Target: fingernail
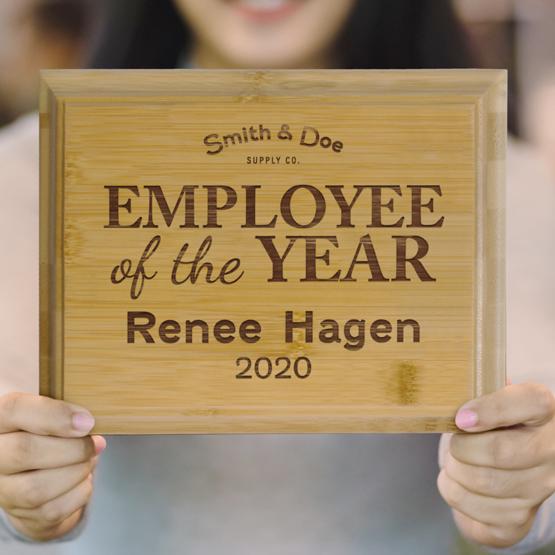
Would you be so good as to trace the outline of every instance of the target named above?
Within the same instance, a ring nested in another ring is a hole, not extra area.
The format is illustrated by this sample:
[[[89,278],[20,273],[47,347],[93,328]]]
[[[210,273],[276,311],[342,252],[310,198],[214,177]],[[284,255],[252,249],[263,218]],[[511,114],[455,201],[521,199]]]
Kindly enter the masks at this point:
[[[74,429],[81,432],[86,432],[90,431],[93,427],[95,423],[94,419],[91,415],[84,412],[78,412],[73,414],[72,419],[72,424]]]
[[[93,441],[95,445],[95,451],[96,455],[98,455],[102,452],[103,452],[107,445],[107,443],[105,439],[101,436],[93,436]]]
[[[463,409],[457,413],[455,421],[457,426],[462,429],[470,428],[476,425],[478,421],[478,414],[471,410],[467,409]]]

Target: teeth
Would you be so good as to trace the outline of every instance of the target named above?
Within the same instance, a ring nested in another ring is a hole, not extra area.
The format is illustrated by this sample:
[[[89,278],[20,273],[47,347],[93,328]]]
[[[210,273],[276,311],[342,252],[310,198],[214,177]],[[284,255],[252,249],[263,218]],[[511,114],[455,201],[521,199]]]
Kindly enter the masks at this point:
[[[238,0],[238,3],[246,7],[261,10],[276,10],[281,8],[288,4],[291,0]]]

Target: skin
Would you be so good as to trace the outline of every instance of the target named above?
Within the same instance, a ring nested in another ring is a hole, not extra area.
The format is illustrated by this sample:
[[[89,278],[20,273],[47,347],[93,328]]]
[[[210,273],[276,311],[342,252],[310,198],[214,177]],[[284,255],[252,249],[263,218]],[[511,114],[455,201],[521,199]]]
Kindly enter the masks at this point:
[[[197,38],[193,50],[195,65],[202,67],[242,67],[261,68],[334,67],[333,42],[355,4],[355,0],[301,0],[295,12],[274,23],[256,23],[245,19],[227,0],[176,0],[176,4]]]
[[[522,540],[531,529],[536,514],[542,502],[555,492],[555,399],[549,387],[535,383],[508,385],[501,390],[472,400],[461,407],[457,414],[457,425],[468,433],[443,434],[440,451],[440,471],[437,481],[439,492],[452,509],[454,518],[462,534],[472,541],[494,547],[508,547]],[[477,420],[475,424],[462,426],[468,411],[474,412]]]
[[[41,396],[25,393],[10,393],[0,397],[0,506],[5,510],[10,521],[18,531],[37,541],[44,541],[61,536],[70,531],[78,522],[92,494],[93,487],[92,480],[98,456],[107,444],[102,436],[87,435],[94,423],[92,416],[79,406]],[[78,429],[73,425],[72,417],[76,412],[90,416],[90,422]]]
[[[462,433],[442,435],[440,450],[440,470],[437,481],[439,492],[452,509],[454,518],[462,533],[471,541],[495,547],[505,547],[517,543],[529,532],[541,503],[555,491],[555,398],[547,387],[533,382],[507,386],[494,393],[469,401],[457,412],[457,423]],[[64,535],[76,525],[92,493],[92,476],[99,453],[107,446],[103,437],[87,435],[91,428],[80,430],[72,429],[71,416],[74,412],[87,412],[81,407],[35,395],[12,393],[0,398],[0,504],[16,528],[34,539],[45,540]],[[196,36],[193,52],[194,64],[201,67],[333,67],[333,40],[354,4],[354,0],[306,0],[296,13],[276,24],[264,24],[264,31],[252,22],[248,25],[221,0],[175,0]],[[469,411],[476,413],[477,421],[472,427],[464,424]]]

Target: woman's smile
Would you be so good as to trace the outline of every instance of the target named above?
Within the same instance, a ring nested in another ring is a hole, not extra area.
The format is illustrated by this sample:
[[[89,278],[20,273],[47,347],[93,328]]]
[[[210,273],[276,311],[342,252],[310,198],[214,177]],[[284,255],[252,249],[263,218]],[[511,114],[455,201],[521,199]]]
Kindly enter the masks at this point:
[[[355,0],[176,0],[176,4],[195,31],[196,39],[191,55],[193,65],[207,67],[291,68],[296,67],[335,67],[335,42],[355,6]]]
[[[302,5],[308,0],[222,0],[234,10],[242,16],[253,22],[262,23],[269,23],[279,21],[295,12]]]

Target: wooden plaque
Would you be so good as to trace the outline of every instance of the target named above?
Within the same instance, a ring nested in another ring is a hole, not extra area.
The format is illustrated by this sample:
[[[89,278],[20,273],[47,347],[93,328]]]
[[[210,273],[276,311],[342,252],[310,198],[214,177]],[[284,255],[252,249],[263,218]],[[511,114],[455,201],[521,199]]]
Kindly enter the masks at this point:
[[[46,71],[42,74],[41,104],[40,265],[40,393],[87,407],[96,416],[96,433],[436,432],[454,430],[454,416],[461,403],[505,385],[504,168],[506,133],[506,71],[497,70],[374,71],[370,70],[200,70]]]

